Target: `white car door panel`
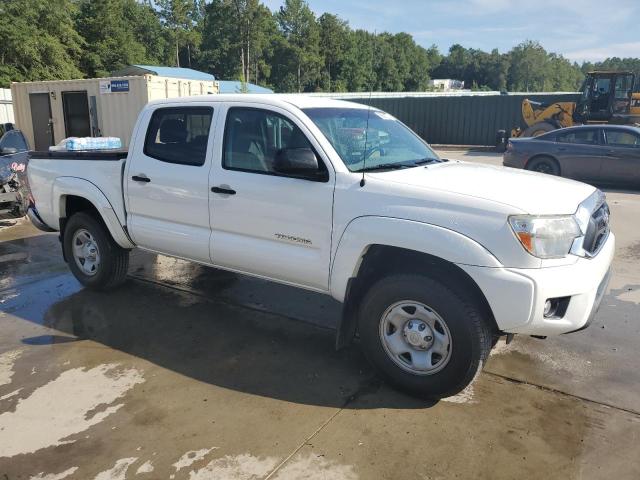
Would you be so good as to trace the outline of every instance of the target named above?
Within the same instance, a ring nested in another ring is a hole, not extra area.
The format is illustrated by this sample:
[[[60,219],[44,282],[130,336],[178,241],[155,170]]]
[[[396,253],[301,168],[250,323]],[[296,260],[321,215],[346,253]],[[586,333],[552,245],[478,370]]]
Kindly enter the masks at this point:
[[[210,186],[236,191],[232,194],[210,192],[212,237],[210,253],[212,262],[216,265],[322,291],[328,290],[332,226],[334,174],[327,160],[319,159],[327,168],[325,181],[314,181],[275,174],[271,169],[273,158],[279,147],[292,145],[294,133],[297,143],[310,145],[318,157],[320,148],[303,124],[287,112],[274,106],[243,116],[239,114],[231,118],[242,130],[233,139],[217,137],[210,179]],[[224,148],[228,149],[233,141],[237,161],[231,166],[244,169],[243,171],[223,167]],[[240,104],[232,104],[232,111],[239,112]],[[220,111],[220,118],[228,118],[228,111]],[[238,154],[240,147],[247,151]]]
[[[162,107],[147,113],[150,117],[157,111],[149,123],[149,131],[145,134],[140,134],[133,149],[137,153],[127,171],[128,224],[131,237],[139,246],[155,251],[208,263],[210,259],[209,252],[210,233],[208,195],[208,176],[211,146],[208,140],[209,127],[212,123],[213,109],[209,106],[196,105],[187,107]],[[144,146],[137,142],[145,142],[145,136],[147,140]]]

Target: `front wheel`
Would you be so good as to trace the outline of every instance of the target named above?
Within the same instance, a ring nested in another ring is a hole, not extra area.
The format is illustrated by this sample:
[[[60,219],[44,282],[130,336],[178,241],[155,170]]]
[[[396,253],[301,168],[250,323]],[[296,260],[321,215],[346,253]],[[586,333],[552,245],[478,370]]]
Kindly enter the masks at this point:
[[[444,282],[422,275],[408,274],[387,277],[374,284],[365,295],[359,314],[359,332],[365,354],[377,370],[391,383],[403,390],[418,396],[428,398],[439,398],[454,395],[470,384],[483,365],[491,349],[491,332],[488,321],[480,307]]]
[[[104,225],[89,214],[81,212],[73,215],[68,221],[65,228],[63,248],[70,269],[78,281],[88,288],[96,290],[107,290],[115,287],[124,282],[128,268],[129,260],[129,251],[117,245]]]

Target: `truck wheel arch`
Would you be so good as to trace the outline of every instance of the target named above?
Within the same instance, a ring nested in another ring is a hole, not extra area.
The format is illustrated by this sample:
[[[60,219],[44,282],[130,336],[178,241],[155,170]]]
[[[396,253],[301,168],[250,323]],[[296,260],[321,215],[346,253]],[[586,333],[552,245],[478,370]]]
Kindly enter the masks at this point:
[[[130,249],[136,246],[131,240],[112,206],[102,191],[95,185],[87,180],[71,177],[62,177],[55,180],[53,188],[54,205],[57,209],[55,213],[59,220],[61,238],[64,233],[64,227],[68,218],[74,213],[81,211],[89,211],[105,225],[115,242],[123,248]]]
[[[499,331],[488,301],[475,281],[455,263],[492,267],[500,266],[498,260],[488,251],[475,241],[456,232],[436,226],[399,219],[367,217],[362,217],[360,225],[349,224],[338,245],[332,266],[330,287],[332,296],[343,303],[343,310],[337,333],[336,347],[340,348],[348,345],[356,333],[358,304],[367,288],[381,276],[396,273],[419,273],[432,272],[436,277],[463,284],[468,294],[484,308],[495,332]],[[375,230],[380,241],[363,245],[358,244],[360,238],[372,239]],[[400,236],[394,227],[407,227]]]

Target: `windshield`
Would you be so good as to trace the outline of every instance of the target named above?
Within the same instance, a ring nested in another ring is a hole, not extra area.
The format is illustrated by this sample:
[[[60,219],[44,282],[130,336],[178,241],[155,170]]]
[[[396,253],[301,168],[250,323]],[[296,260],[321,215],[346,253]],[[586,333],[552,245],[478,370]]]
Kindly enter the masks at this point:
[[[355,172],[412,167],[427,163],[441,161],[436,153],[412,131],[392,116],[379,110],[350,108],[312,108],[303,110],[323,133],[330,142],[350,171]]]

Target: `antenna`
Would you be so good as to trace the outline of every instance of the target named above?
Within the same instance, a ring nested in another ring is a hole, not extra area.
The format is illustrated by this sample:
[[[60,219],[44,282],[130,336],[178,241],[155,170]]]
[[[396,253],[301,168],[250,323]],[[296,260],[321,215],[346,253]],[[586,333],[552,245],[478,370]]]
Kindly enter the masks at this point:
[[[360,187],[365,187],[365,171],[367,155],[368,134],[370,114],[371,112],[371,104],[373,85],[373,74],[371,80],[369,92],[369,98],[367,104],[368,106],[365,133],[365,142],[363,156],[362,177],[360,183]],[[376,57],[375,52],[375,40],[377,35],[377,31],[374,31],[374,46],[373,50],[372,67]],[[372,74],[376,70],[372,69]]]

